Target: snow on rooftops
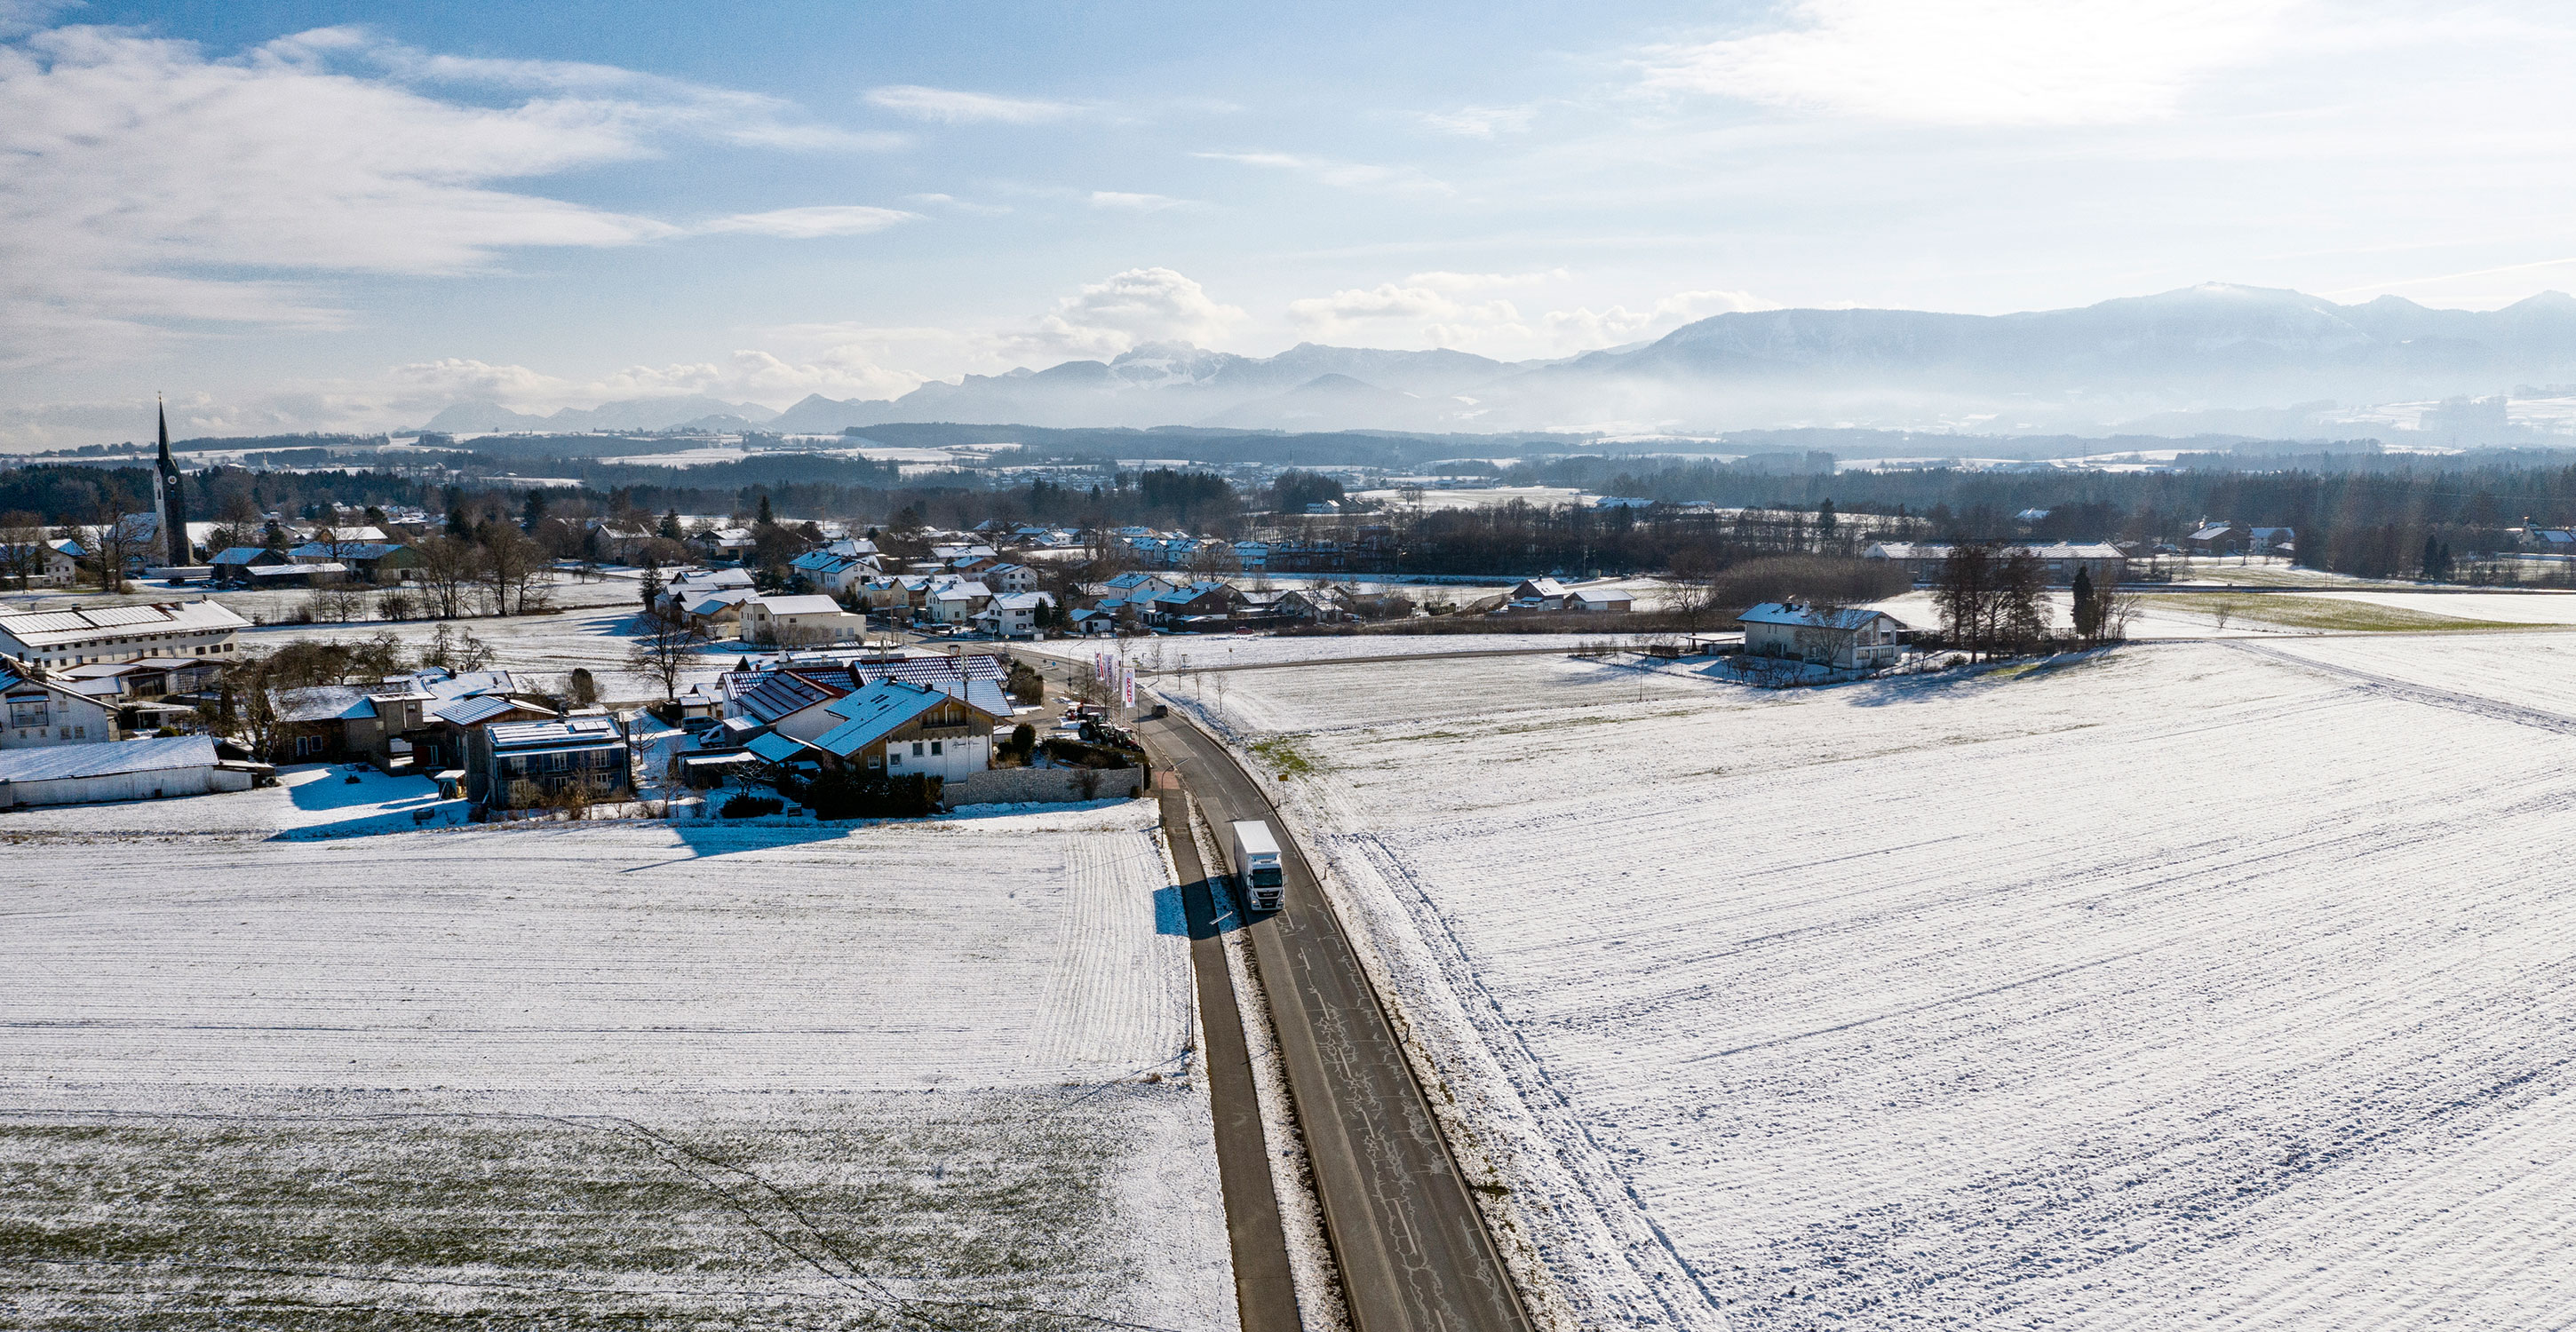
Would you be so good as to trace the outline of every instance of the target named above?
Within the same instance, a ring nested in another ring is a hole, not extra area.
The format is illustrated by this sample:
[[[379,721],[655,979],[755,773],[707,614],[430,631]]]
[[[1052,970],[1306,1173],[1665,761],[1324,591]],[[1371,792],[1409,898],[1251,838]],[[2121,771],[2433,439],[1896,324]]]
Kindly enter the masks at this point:
[[[495,752],[583,746],[623,741],[624,735],[617,723],[607,716],[587,715],[547,721],[499,723],[485,729]]]
[[[1757,604],[1736,617],[1739,623],[1768,624],[1840,630],[1857,630],[1882,617],[1893,619],[1884,612],[1865,607],[1822,607],[1810,603],[1773,602]]]
[[[768,732],[754,738],[744,746],[749,752],[770,763],[783,763],[810,749],[805,743],[775,732]]]
[[[431,715],[456,726],[471,726],[508,713],[521,707],[520,703],[504,695],[485,694],[451,700],[431,710]]]
[[[325,685],[279,691],[271,697],[275,720],[282,723],[302,723],[374,717],[376,713],[364,690],[351,686]]]
[[[203,735],[185,735],[83,745],[79,744],[0,750],[0,782],[27,782],[212,766],[218,760],[211,737]]]
[[[765,610],[772,615],[828,615],[842,612],[844,608],[832,596],[817,595],[769,595],[756,598]]]
[[[814,746],[847,760],[913,719],[949,701],[950,695],[936,688],[900,681],[880,681],[833,703],[828,710],[849,719],[813,741]]]
[[[763,723],[771,723],[849,692],[849,687],[826,676],[818,678],[787,670],[773,670],[758,674],[738,696],[743,712]]]
[[[0,613],[0,631],[33,648],[87,640],[106,633],[194,633],[249,628],[248,621],[216,602],[199,601]]]

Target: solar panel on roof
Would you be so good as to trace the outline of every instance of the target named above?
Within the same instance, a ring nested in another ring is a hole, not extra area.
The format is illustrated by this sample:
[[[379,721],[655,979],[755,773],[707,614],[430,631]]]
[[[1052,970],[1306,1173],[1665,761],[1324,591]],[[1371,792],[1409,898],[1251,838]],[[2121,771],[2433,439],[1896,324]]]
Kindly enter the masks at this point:
[[[41,612],[0,618],[12,632],[57,632],[83,629],[89,627],[88,623],[78,612]]]
[[[120,627],[168,621],[171,617],[157,606],[127,606],[102,608],[85,612],[91,622],[101,627]]]

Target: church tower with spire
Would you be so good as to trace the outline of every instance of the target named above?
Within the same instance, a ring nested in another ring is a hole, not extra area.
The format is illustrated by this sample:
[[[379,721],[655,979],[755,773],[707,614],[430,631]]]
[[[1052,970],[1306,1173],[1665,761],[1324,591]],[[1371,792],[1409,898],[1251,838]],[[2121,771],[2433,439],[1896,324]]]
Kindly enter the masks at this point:
[[[156,402],[159,419],[159,446],[156,467],[157,480],[155,502],[156,536],[166,563],[174,567],[194,564],[187,528],[187,514],[182,491],[182,479],[171,452],[165,405]]]

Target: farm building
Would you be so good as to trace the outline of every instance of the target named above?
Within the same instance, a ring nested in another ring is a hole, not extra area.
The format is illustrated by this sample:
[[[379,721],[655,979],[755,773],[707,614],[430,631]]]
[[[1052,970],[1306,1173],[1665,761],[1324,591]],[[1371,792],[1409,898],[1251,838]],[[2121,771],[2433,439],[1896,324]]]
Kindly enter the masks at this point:
[[[1804,661],[1842,669],[1859,669],[1893,664],[1901,653],[1899,634],[1906,626],[1887,613],[1863,607],[1839,608],[1791,601],[1756,604],[1737,618],[1744,631],[1744,652],[1754,656]]]
[[[0,752],[0,808],[139,800],[249,789],[264,769],[263,765],[228,763],[218,759],[212,739],[202,734]]]
[[[2004,544],[1995,548],[2001,558],[2024,553],[2039,561],[2050,585],[2071,586],[2078,569],[2085,570],[2096,587],[2113,585],[2125,578],[2127,555],[2108,543],[2068,543]],[[1902,562],[1916,586],[1926,586],[1938,583],[1954,545],[1942,543],[1880,542],[1865,549],[1863,558]]]
[[[225,607],[207,599],[188,602],[94,606],[60,610],[12,611],[0,614],[0,654],[47,666],[68,666],[103,660],[127,660],[139,657],[205,657],[234,652],[236,632],[249,623]]]

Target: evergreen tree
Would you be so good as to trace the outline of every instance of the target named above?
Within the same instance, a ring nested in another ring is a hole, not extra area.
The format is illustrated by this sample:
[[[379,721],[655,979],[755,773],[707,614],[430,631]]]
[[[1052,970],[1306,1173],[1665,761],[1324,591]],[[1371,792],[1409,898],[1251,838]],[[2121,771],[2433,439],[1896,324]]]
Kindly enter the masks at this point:
[[[1817,525],[1820,535],[1829,539],[1835,535],[1838,523],[1838,512],[1833,500],[1828,497],[1820,503],[1817,513]]]
[[[774,524],[772,504],[769,496],[764,492],[759,499],[757,510],[756,523],[760,526],[769,526]]]
[[[2100,625],[2100,609],[2088,570],[2079,565],[2072,586],[2072,615],[2074,626],[2079,637],[2089,640],[2097,637]]]
[[[523,503],[522,528],[533,530],[543,519],[546,511],[546,501],[542,490],[532,489],[526,495]]]
[[[448,536],[462,539],[470,536],[472,529],[467,519],[462,504],[450,506],[446,521],[446,532]]]
[[[656,566],[648,563],[645,567],[640,582],[640,598],[647,611],[654,608],[664,588],[664,583]]]
[[[657,530],[657,535],[664,539],[675,541],[683,540],[685,535],[675,508],[667,512],[660,521]]]

